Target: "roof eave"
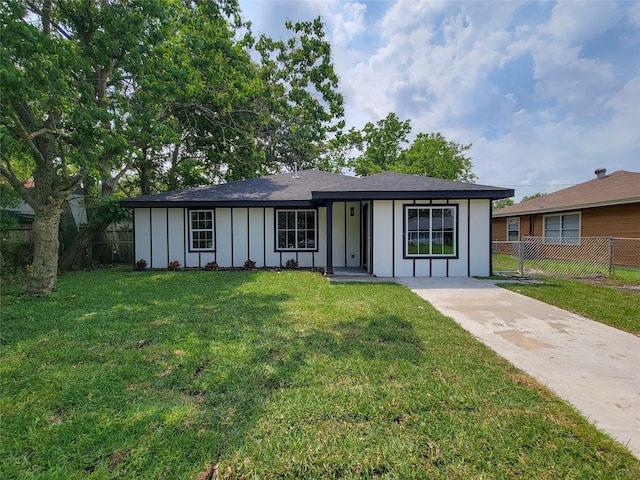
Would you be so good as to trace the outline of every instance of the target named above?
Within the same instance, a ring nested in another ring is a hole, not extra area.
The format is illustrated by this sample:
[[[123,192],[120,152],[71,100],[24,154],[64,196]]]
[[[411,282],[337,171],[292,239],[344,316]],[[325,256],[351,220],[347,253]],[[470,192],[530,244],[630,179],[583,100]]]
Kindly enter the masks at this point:
[[[508,198],[514,196],[514,190],[479,190],[477,191],[469,190],[459,191],[346,191],[342,192],[312,191],[312,197],[314,201],[327,201],[331,200],[338,201],[381,200],[418,200],[441,199],[494,199]]]
[[[500,213],[500,209],[494,212],[493,217],[497,218],[519,216],[528,215],[543,214],[557,212],[561,212],[593,208],[640,203],[640,197],[638,198],[634,198],[619,200],[604,202],[598,202],[586,204],[562,206],[563,207],[552,207],[529,210]]]
[[[256,201],[196,201],[192,200],[188,201],[137,201],[132,199],[130,200],[121,200],[120,205],[125,208],[194,208],[235,207],[250,208],[273,207],[313,207],[314,203],[310,200],[276,200],[268,201],[264,200]]]

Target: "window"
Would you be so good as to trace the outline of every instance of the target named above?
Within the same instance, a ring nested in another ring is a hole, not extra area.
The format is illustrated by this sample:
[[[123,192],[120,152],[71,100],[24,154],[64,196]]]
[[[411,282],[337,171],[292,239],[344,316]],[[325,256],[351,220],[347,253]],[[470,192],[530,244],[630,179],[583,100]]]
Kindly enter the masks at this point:
[[[190,246],[191,250],[204,251],[210,251],[214,250],[214,233],[213,210],[200,210],[198,211],[190,211]]]
[[[283,250],[295,251],[306,250],[311,250],[315,251],[317,246],[316,237],[317,230],[315,210],[296,210],[290,211],[276,210],[276,250]]]
[[[405,255],[412,257],[424,257],[453,256],[457,255],[456,214],[456,207],[452,206],[441,207],[413,206],[406,206],[405,211]]]
[[[546,243],[571,244],[578,244],[580,241],[580,213],[549,216],[544,216],[544,228],[543,235]]]
[[[513,218],[507,218],[507,241],[520,241],[520,217],[515,217]]]

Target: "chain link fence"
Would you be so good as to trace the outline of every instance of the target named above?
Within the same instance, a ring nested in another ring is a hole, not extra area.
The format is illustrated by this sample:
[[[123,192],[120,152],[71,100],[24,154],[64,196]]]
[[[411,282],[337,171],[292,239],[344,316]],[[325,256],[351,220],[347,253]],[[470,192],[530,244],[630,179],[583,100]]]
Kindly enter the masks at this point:
[[[640,238],[625,239],[605,237],[556,238],[524,237],[522,241],[512,242],[492,242],[492,264],[494,273],[523,276],[546,275],[579,278],[584,278],[608,276],[614,267],[640,267]]]

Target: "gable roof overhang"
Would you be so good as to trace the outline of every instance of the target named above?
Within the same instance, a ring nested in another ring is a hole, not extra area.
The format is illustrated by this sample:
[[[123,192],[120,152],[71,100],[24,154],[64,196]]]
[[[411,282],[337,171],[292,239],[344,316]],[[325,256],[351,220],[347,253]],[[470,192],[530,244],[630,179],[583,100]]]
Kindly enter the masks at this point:
[[[640,172],[617,171],[603,177],[599,177],[583,183],[497,210],[493,212],[493,217],[498,218],[540,214],[544,214],[609,206],[640,203]]]
[[[636,198],[633,198],[615,201],[588,203],[586,204],[570,205],[562,207],[555,207],[532,209],[527,210],[525,209],[512,212],[507,212],[503,213],[498,210],[493,213],[493,218],[502,218],[522,216],[541,214],[560,213],[560,212],[575,211],[593,208],[624,205],[631,204],[640,204],[640,197]]]
[[[400,200],[462,199],[492,199],[507,198],[514,195],[514,189],[494,187],[395,173],[384,173],[362,178],[312,170],[299,172],[298,176],[294,178],[289,174],[274,175],[224,184],[179,191],[147,195],[120,201],[121,206],[131,208],[160,208],[173,207],[196,208],[229,207],[283,207],[306,208],[326,204],[333,201]]]

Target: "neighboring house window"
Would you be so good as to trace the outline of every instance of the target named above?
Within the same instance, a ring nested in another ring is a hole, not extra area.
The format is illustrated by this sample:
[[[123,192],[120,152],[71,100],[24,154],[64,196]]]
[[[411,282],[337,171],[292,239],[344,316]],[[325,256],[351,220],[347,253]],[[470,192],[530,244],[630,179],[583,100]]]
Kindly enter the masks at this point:
[[[457,238],[456,229],[457,225],[456,218],[456,208],[452,206],[405,206],[405,252],[407,257],[424,257],[455,256],[457,252],[456,242]]]
[[[213,210],[192,210],[190,213],[190,244],[191,250],[202,251],[212,251],[214,248],[214,233]]]
[[[317,248],[317,233],[316,210],[276,210],[276,244],[277,250],[286,250],[297,251],[304,250],[315,251]]]
[[[576,244],[580,242],[580,213],[572,213],[574,214],[552,215],[544,217],[544,228],[543,235],[546,243]]]
[[[507,241],[520,241],[520,220],[519,216],[514,218],[507,218]]]

